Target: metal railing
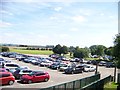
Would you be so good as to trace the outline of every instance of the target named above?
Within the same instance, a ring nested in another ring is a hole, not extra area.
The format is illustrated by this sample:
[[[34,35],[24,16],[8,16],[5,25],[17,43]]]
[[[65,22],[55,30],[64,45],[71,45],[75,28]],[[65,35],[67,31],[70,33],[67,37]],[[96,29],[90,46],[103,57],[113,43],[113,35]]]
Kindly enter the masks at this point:
[[[95,81],[100,79],[100,74],[98,74],[88,77],[77,80],[65,83],[53,86],[47,88],[39,89],[42,90],[79,90],[84,87],[92,83],[92,82],[96,82]]]
[[[84,87],[83,87],[80,89],[78,90],[103,90],[104,89],[104,85],[109,82],[110,82],[112,78],[111,74],[110,76],[104,78],[96,81],[92,83],[87,85]]]

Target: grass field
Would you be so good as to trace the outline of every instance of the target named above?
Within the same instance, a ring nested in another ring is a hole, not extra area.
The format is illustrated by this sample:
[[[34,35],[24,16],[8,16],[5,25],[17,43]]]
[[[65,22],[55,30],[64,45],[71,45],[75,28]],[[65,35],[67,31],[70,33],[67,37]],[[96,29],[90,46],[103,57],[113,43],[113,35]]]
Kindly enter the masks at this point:
[[[104,86],[104,90],[117,90],[117,86],[119,85],[113,82],[112,82],[110,83],[109,83]]]
[[[48,55],[53,54],[53,52],[48,50],[26,50],[22,49],[10,48],[10,52],[14,52],[24,54],[30,54],[43,55]]]

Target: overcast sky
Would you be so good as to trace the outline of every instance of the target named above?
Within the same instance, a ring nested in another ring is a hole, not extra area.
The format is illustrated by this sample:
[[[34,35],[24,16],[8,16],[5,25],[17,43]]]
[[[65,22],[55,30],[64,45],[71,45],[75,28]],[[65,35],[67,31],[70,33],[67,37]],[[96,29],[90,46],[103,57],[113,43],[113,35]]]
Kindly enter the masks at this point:
[[[73,2],[68,2],[68,0],[65,3],[63,0],[60,2],[56,2],[55,0],[47,1],[46,2],[42,0],[28,0],[24,1],[20,0],[7,0],[6,2],[2,2],[0,6],[0,13],[1,17],[0,22],[0,34],[1,32],[0,39],[0,43],[22,44],[35,45],[55,45],[59,44],[69,46],[78,46],[83,47],[87,46],[88,47],[92,45],[104,45],[108,47],[113,45],[114,38],[115,36],[118,32],[118,2],[96,2],[92,0],[92,2],[87,2],[89,0],[85,2],[81,2],[77,0]]]

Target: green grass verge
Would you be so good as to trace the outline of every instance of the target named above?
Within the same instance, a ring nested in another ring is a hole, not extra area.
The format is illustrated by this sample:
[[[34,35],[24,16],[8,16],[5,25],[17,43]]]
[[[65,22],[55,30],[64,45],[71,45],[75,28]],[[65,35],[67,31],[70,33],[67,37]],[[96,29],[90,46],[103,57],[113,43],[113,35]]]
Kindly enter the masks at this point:
[[[24,50],[20,49],[10,48],[10,52],[14,52],[24,54],[30,54],[43,55],[48,55],[53,54],[53,52],[48,50]]]
[[[99,60],[99,58],[85,58],[85,60]]]
[[[117,90],[117,86],[119,85],[114,82],[111,82],[109,83],[104,86],[104,90]]]

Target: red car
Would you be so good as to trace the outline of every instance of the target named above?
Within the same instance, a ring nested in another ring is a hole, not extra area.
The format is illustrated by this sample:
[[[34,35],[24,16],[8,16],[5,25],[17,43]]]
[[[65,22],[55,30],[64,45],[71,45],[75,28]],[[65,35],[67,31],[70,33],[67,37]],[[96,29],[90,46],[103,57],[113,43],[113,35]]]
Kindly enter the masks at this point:
[[[11,74],[13,73],[7,72],[0,72],[0,85],[5,85],[6,84],[10,85],[14,84],[15,80],[15,77]]]
[[[0,73],[3,72],[9,72],[4,68],[0,68]]]
[[[45,81],[46,82],[50,79],[50,75],[46,72],[42,71],[32,71],[31,73],[27,75],[23,75],[20,79],[21,82],[26,83],[30,83],[28,84],[35,82]]]

